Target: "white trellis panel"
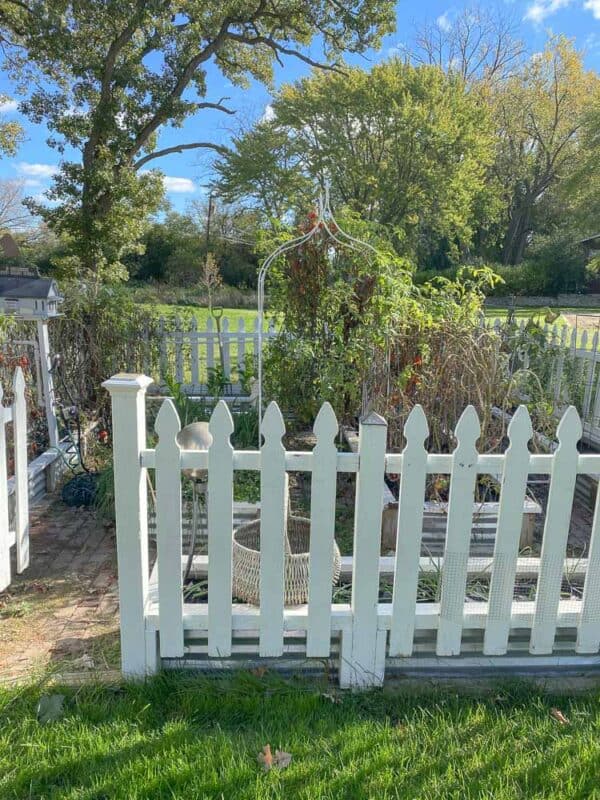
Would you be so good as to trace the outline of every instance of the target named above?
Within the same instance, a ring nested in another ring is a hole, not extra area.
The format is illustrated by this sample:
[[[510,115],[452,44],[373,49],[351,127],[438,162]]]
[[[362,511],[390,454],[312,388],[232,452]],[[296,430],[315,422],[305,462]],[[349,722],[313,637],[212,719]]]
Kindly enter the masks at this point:
[[[333,566],[333,554],[336,502],[337,462],[337,450],[335,439],[338,432],[338,423],[333,409],[329,403],[325,403],[320,410],[314,425],[314,432],[318,440],[313,451],[314,461],[311,484],[310,560],[307,647],[307,656],[322,657],[329,656],[331,644],[331,601]]]
[[[557,429],[558,447],[553,455],[551,479],[543,537],[540,568],[535,601],[535,614],[530,643],[530,653],[535,654],[548,654],[552,652],[556,629],[557,614],[560,597],[564,561],[576,479],[578,458],[577,445],[582,433],[580,418],[575,408],[571,406],[564,415]]]
[[[468,406],[461,416],[456,426],[455,434],[458,444],[452,456],[452,467],[450,487],[446,541],[442,577],[439,625],[436,648],[437,656],[448,656],[460,654],[470,540],[472,524],[472,513],[475,485],[477,474],[477,460],[478,456],[475,444],[480,434],[480,425],[474,406]]]
[[[159,578],[160,650],[162,657],[181,658],[184,652],[183,615],[182,548],[181,474],[180,469],[180,448],[176,438],[180,430],[180,421],[174,405],[170,399],[162,403],[154,425],[159,438],[156,450],[156,511],[158,574]]]
[[[395,569],[389,649],[389,656],[410,656],[412,652],[420,557],[427,462],[427,453],[424,443],[429,434],[428,424],[422,407],[418,404],[412,410],[405,424],[404,433],[407,442],[403,454],[399,493],[397,523]]]
[[[208,638],[208,656],[228,657],[231,653],[232,627],[232,548],[233,526],[233,448],[230,441],[230,437],[234,430],[233,420],[226,403],[220,400],[211,417],[209,428],[212,440],[208,453],[208,552],[210,567],[208,579],[208,611],[209,615]]]
[[[283,652],[284,608],[284,546],[286,518],[286,487],[285,450],[281,441],[285,431],[285,427],[282,415],[276,403],[272,402],[268,407],[263,419],[262,428],[264,443],[261,449],[261,504],[260,557],[260,647],[259,651],[261,656],[280,656]]]

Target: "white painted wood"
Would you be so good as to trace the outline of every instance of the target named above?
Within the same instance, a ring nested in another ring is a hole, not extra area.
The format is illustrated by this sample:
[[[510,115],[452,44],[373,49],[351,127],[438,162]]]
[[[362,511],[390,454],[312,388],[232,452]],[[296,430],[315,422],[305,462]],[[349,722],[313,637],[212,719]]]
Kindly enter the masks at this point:
[[[175,316],[175,332],[174,336],[175,352],[175,379],[177,383],[182,384],[184,380],[183,363],[183,339],[182,322],[180,316]]]
[[[168,399],[163,402],[156,418],[155,427],[159,440],[156,449],[156,504],[157,550],[159,585],[160,651],[162,657],[182,657],[184,652],[183,629],[183,587],[181,563],[182,539],[180,448],[176,437],[180,430],[180,421],[172,401]]]
[[[597,490],[586,574],[585,581],[580,622],[578,628],[576,647],[576,652],[580,654],[597,653],[600,647],[600,491]]]
[[[241,371],[245,369],[245,348],[246,342],[245,323],[244,318],[240,317],[238,321],[237,350],[237,360],[238,370]]]
[[[307,634],[307,657],[329,657],[331,642],[331,616],[334,536],[335,526],[337,467],[337,449],[335,441],[339,428],[335,413],[329,403],[324,403],[320,410],[314,423],[314,432],[318,440],[313,451],[314,463],[311,479],[311,512],[309,590],[309,622]]]
[[[526,492],[529,467],[529,457],[528,442],[534,435],[527,407],[523,405],[518,408],[509,425],[508,430],[510,445],[505,454],[500,497],[500,502],[488,605],[488,615],[485,633],[483,652],[489,655],[501,655],[506,654],[510,627],[510,616],[516,572],[523,511],[523,502]]]
[[[44,401],[49,437],[50,447],[57,447],[59,442],[58,429],[55,407],[56,404],[52,372],[52,362],[48,326],[47,320],[39,320],[36,322],[40,351],[41,371]]]
[[[208,316],[206,324],[207,335],[206,342],[206,359],[207,369],[213,369],[215,365],[215,350],[216,334],[214,330],[214,323],[212,317]]]
[[[560,335],[559,349],[555,365],[553,379],[554,395],[554,399],[557,404],[560,401],[562,388],[562,381],[564,366],[567,330],[566,326],[562,327]]]
[[[439,630],[437,635],[436,652],[438,656],[450,656],[460,654],[460,650],[467,575],[467,569],[472,521],[472,510],[477,470],[477,459],[478,455],[475,444],[480,434],[480,425],[474,406],[468,406],[462,414],[457,424],[455,434],[458,444],[452,455],[452,467],[449,500],[446,544],[442,577]]]
[[[383,679],[383,674],[378,674],[376,661],[377,649],[377,609],[379,589],[379,560],[381,541],[381,523],[387,425],[384,419],[374,412],[361,421],[359,432],[359,469],[357,477],[354,528],[354,556],[351,605],[353,618],[352,672],[351,681],[354,686],[378,685]]]
[[[281,440],[285,432],[285,425],[279,408],[275,402],[271,402],[266,410],[262,423],[262,431],[264,442],[261,448],[261,522],[260,543],[261,547],[260,570],[260,640],[259,653],[262,658],[283,655],[284,565],[284,530],[287,498],[286,493],[285,449]]]
[[[192,386],[197,386],[200,384],[199,363],[199,343],[197,335],[197,319],[195,315],[193,315],[191,321],[189,341],[190,341],[191,371],[191,382]]]
[[[394,585],[392,605],[392,620],[390,632],[389,656],[410,656],[412,652],[417,591],[423,519],[423,503],[425,492],[427,453],[424,443],[430,433],[422,406],[418,405],[412,409],[404,427],[406,446],[403,451],[402,471],[400,478],[398,505]]]
[[[588,361],[588,364],[586,378],[586,385],[582,409],[582,415],[583,419],[587,420],[590,412],[591,401],[598,354],[598,331],[596,331],[593,336],[591,349],[592,355],[591,361]]]
[[[10,584],[11,578],[9,523],[7,485],[7,458],[6,425],[9,411],[3,406],[3,389],[0,383],[0,591],[4,591]]]
[[[223,366],[224,375],[228,381],[230,379],[231,367],[230,347],[229,324],[229,319],[225,316],[221,321],[221,334]]]
[[[538,655],[550,654],[553,649],[556,627],[556,619],[560,597],[563,561],[565,556],[575,485],[577,462],[577,445],[582,433],[581,422],[575,406],[570,406],[563,416],[557,430],[559,445],[553,456],[553,463],[542,545],[540,574],[536,594],[535,615],[530,644],[530,653]]]
[[[145,393],[152,380],[146,376],[129,374],[118,374],[102,384],[110,392],[112,404],[117,554],[118,561],[122,672],[127,676],[139,676],[147,673],[145,630],[145,611],[148,583],[147,479],[145,470],[141,465],[140,454],[146,443]]]
[[[25,392],[25,381],[22,370],[19,366],[15,372],[13,383],[13,392],[14,398],[12,407],[15,469],[15,493],[16,511],[15,516],[16,560],[17,572],[22,573],[29,565],[29,503],[28,480],[27,427],[27,416]]]
[[[233,526],[233,448],[230,441],[230,437],[234,430],[234,423],[227,405],[224,401],[219,401],[210,419],[209,428],[213,440],[208,453],[208,552],[210,566],[208,576],[208,600],[209,616],[208,639],[208,654],[212,657],[225,657],[231,655],[232,619],[232,548]]]
[[[159,370],[161,383],[165,381],[169,373],[168,364],[167,339],[164,316],[159,319],[159,343],[160,347],[159,362]]]

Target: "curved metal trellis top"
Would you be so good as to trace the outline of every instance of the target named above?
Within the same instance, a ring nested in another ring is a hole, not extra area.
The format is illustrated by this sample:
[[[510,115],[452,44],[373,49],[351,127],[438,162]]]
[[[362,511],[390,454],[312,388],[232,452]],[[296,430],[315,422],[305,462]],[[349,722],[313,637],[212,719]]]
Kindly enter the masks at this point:
[[[262,387],[262,355],[264,312],[264,297],[266,277],[272,264],[282,255],[295,249],[306,243],[319,233],[326,232],[333,241],[344,247],[359,251],[369,251],[377,255],[376,248],[344,231],[337,222],[330,207],[330,196],[329,187],[326,183],[324,193],[319,196],[317,204],[317,216],[310,230],[279,246],[265,259],[259,271],[258,282],[258,382],[259,448],[261,443],[262,414],[263,410]]]

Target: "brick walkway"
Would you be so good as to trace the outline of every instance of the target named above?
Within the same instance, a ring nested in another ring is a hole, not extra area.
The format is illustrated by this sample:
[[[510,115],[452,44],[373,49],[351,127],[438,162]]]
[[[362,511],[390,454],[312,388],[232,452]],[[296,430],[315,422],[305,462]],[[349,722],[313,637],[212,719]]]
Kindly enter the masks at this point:
[[[118,667],[118,607],[114,529],[105,527],[89,510],[68,508],[59,500],[54,498],[31,510],[30,566],[20,577],[13,568],[13,581],[7,592],[0,594],[0,681],[10,681],[34,674],[46,668],[74,672]]]

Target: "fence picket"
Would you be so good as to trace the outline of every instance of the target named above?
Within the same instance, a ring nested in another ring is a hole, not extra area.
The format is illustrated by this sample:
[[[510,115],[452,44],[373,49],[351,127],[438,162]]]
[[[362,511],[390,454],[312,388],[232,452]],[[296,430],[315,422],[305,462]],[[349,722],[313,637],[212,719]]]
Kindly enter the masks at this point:
[[[381,654],[378,650],[385,638],[378,637],[377,622],[377,610],[379,590],[379,560],[381,544],[381,525],[387,424],[383,418],[373,412],[361,421],[359,432],[359,466],[356,483],[355,520],[354,525],[354,553],[352,579],[352,596],[351,605],[353,614],[351,681],[353,685],[376,685],[383,680],[383,673],[379,668]]]
[[[156,505],[157,549],[159,589],[160,651],[162,657],[182,658],[184,651],[183,618],[181,478],[180,467],[180,448],[176,438],[180,430],[180,422],[174,403],[169,398],[162,403],[154,426],[159,438],[156,448]]]
[[[164,317],[161,317],[159,321],[159,340],[160,344],[159,363],[160,380],[163,384],[169,372],[168,365],[168,360],[167,341],[165,323]]]
[[[333,409],[329,403],[324,403],[317,416],[313,429],[318,441],[313,451],[314,463],[311,480],[311,509],[309,587],[307,650],[307,657],[328,657],[330,652],[334,530],[335,526],[337,472],[337,450],[335,439],[338,432],[338,423]]]
[[[597,491],[596,496],[589,552],[580,619],[577,635],[576,652],[580,654],[597,653],[600,646],[600,491]]]
[[[286,492],[285,449],[281,441],[285,431],[285,427],[281,411],[275,402],[271,402],[266,410],[262,424],[262,431],[264,442],[261,448],[261,516],[260,545],[260,633],[259,654],[263,657],[272,657],[282,655],[283,651],[284,587],[284,546],[287,498]]]
[[[3,403],[3,389],[0,383],[0,591],[4,591],[9,586],[11,579],[8,502],[7,479],[7,461],[6,426],[7,413]]]
[[[526,491],[529,466],[529,456],[528,443],[533,435],[533,430],[530,417],[526,407],[522,405],[518,408],[509,425],[508,430],[510,445],[505,455],[500,497],[500,503],[493,560],[483,652],[487,655],[502,655],[506,653],[510,628],[511,611],[523,512],[523,502]]]
[[[209,429],[213,440],[208,452],[208,550],[209,562],[208,585],[208,656],[225,657],[231,655],[232,629],[232,547],[233,525],[233,448],[229,439],[234,430],[233,419],[225,401],[220,400],[210,418]]]
[[[243,318],[238,319],[237,356],[238,374],[242,372],[245,368],[245,351],[246,341],[245,322]]]
[[[199,365],[199,350],[198,327],[196,315],[194,315],[191,320],[190,333],[189,338],[191,354],[191,383],[194,388],[200,385]]]
[[[14,447],[16,512],[15,517],[16,560],[17,572],[21,574],[29,565],[29,504],[28,481],[27,428],[27,418],[25,392],[25,381],[22,370],[19,366],[15,372],[13,383],[13,429]]]
[[[557,429],[558,447],[553,456],[551,478],[540,560],[540,570],[537,587],[534,620],[531,634],[530,649],[531,654],[550,654],[553,649],[556,627],[556,619],[560,595],[564,561],[574,493],[578,458],[577,444],[582,434],[582,425],[575,406],[570,406],[563,416]]]
[[[183,384],[184,380],[183,361],[183,344],[184,336],[182,328],[182,320],[178,315],[175,319],[175,334],[174,338],[175,348],[175,379],[177,383]]]
[[[554,399],[557,404],[560,401],[562,389],[562,381],[564,365],[566,343],[567,329],[565,325],[561,330],[560,336],[559,351],[556,360],[553,378],[554,392]]]
[[[596,362],[598,351],[598,330],[593,334],[591,350],[592,348],[591,358],[586,363],[586,385],[582,409],[582,416],[583,420],[587,421],[589,416],[591,400],[596,369]]]
[[[231,376],[231,339],[229,331],[229,318],[224,317],[221,322],[221,334],[222,358],[223,362],[222,365],[225,378],[229,381]]]
[[[425,414],[421,406],[417,405],[412,410],[405,424],[403,432],[406,440],[406,446],[403,451],[402,470],[400,480],[397,517],[395,571],[392,604],[392,616],[389,646],[389,656],[410,656],[413,648],[413,642],[421,544],[427,461],[427,451],[423,445],[429,434],[429,430]]]
[[[206,364],[208,370],[214,369],[215,363],[214,351],[216,334],[215,336],[213,318],[209,316],[206,323],[207,336],[206,337]]]
[[[478,455],[475,444],[480,434],[480,426],[478,417],[474,407],[469,405],[462,414],[456,426],[455,434],[458,444],[452,455],[452,470],[451,474],[447,526],[446,543],[442,573],[440,616],[436,647],[437,656],[459,655],[460,651],[463,622],[468,560],[472,521],[472,513],[475,485],[477,474],[477,459]]]

